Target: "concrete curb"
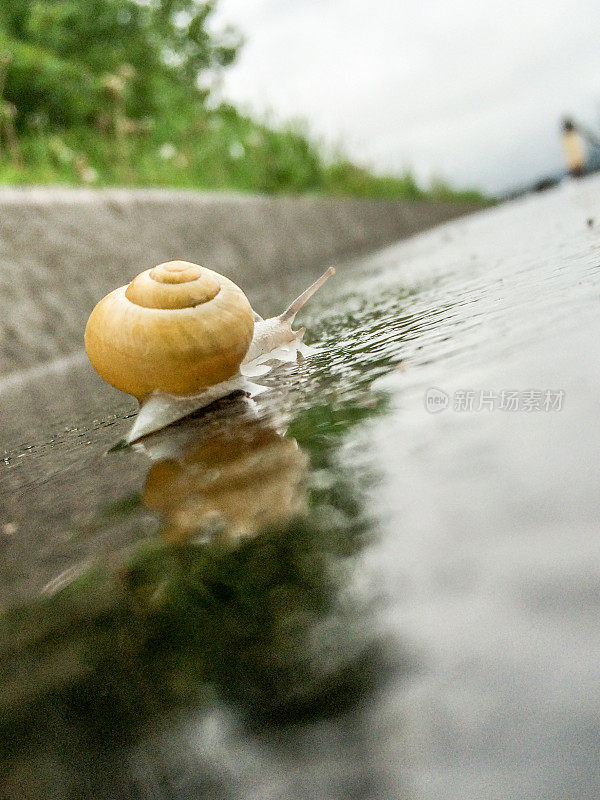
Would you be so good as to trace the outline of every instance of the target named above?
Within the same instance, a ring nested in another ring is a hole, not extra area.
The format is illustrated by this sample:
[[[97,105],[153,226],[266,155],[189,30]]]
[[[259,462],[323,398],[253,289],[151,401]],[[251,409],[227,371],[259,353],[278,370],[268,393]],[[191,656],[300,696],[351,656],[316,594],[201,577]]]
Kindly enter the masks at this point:
[[[150,189],[133,189],[13,188],[0,190],[0,376],[69,354],[81,346],[85,322],[94,304],[110,290],[125,283],[146,267],[175,258],[193,261],[223,272],[245,288],[254,306],[269,314],[269,296],[260,287],[275,273],[311,273],[329,262],[360,255],[473,210],[467,205],[425,202],[271,197]]]

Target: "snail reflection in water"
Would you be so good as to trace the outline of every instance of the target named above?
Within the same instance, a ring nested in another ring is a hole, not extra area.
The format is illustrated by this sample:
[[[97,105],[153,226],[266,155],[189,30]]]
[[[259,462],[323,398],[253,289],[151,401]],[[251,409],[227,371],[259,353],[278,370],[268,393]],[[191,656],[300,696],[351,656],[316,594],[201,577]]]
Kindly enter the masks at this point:
[[[263,363],[272,359],[292,361],[303,351],[302,337],[305,329],[294,331],[292,325],[297,312],[335,270],[330,268],[279,316],[265,320],[253,311],[243,291],[227,278],[211,270],[183,261],[172,261],[142,272],[129,285],[116,289],[100,301],[92,311],[85,330],[85,347],[92,365],[103,379],[116,388],[137,398],[142,406],[135,424],[127,439],[132,441],[238,390],[258,393],[261,388],[249,383],[247,379],[269,371]]]
[[[234,543],[241,538],[284,523],[307,509],[306,475],[308,468],[308,458],[293,439],[287,438],[264,420],[247,418],[234,420],[224,429],[211,432],[191,421],[179,430],[179,437],[167,436],[158,433],[136,446],[156,461],[148,472],[142,496],[145,505],[161,515],[161,535],[170,543],[181,543],[203,535]]]

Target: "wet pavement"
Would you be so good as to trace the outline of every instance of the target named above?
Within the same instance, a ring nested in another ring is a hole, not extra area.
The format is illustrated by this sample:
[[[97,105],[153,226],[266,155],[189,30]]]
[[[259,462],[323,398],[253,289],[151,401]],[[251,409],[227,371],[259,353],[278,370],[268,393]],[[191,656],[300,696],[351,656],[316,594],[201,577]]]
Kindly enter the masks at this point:
[[[131,425],[136,403],[103,385],[80,354],[1,383],[3,451],[0,463],[2,564],[0,642],[4,788],[8,797],[370,798],[591,800],[599,795],[600,523],[599,495],[600,181],[589,179],[462,219],[343,266],[298,320],[319,350],[309,359],[275,368],[262,382],[272,387],[253,401],[235,397],[129,448],[111,450]],[[271,285],[270,307],[287,291]]]

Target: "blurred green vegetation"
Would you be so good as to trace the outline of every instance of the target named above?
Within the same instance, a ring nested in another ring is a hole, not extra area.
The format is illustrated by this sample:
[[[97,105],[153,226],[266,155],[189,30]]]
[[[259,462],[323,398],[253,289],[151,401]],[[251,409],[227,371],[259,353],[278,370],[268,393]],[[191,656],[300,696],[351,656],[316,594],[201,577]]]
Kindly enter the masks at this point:
[[[0,666],[5,680],[0,684],[0,777],[4,770],[7,796],[53,797],[48,787],[73,784],[60,797],[123,797],[128,775],[119,775],[119,790],[107,791],[101,762],[105,760],[128,766],[123,751],[151,733],[167,732],[177,718],[194,720],[216,708],[231,709],[249,733],[273,735],[275,730],[335,718],[355,708],[385,680],[389,666],[385,640],[376,633],[371,620],[373,599],[352,586],[352,575],[363,550],[377,534],[362,505],[369,478],[360,470],[339,460],[339,447],[351,429],[386,410],[383,401],[362,409],[344,401],[332,409],[327,403],[294,416],[293,431],[306,446],[312,468],[328,475],[327,485],[316,480],[306,511],[235,541],[213,537],[173,546],[156,537],[90,567],[55,592],[35,597],[25,604],[0,611]],[[224,417],[218,436],[228,442],[243,429],[242,421]],[[189,420],[190,448],[194,449],[208,428]],[[189,476],[193,485],[203,485],[195,462]],[[412,667],[407,654],[401,653],[401,669]],[[213,473],[219,461],[203,467]],[[255,474],[256,488],[260,493],[260,475]],[[72,763],[82,765],[73,776]],[[29,770],[35,758],[35,777]],[[252,420],[260,430],[264,422]]]
[[[0,184],[61,184],[151,186],[272,193],[301,193],[389,198],[431,198],[479,203],[485,200],[478,191],[457,192],[439,182],[425,190],[419,186],[411,174],[382,176],[355,164],[341,154],[327,159],[320,144],[299,126],[276,126],[256,121],[227,104],[215,104],[211,92],[199,84],[199,76],[218,80],[221,71],[234,61],[242,41],[233,28],[216,31],[211,19],[217,0],[24,0],[0,5]]]

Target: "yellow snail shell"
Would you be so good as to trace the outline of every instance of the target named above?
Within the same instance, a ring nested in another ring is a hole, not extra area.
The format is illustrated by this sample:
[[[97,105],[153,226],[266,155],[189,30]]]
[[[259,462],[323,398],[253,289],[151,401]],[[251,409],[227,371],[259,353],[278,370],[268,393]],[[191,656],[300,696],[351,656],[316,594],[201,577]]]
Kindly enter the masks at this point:
[[[183,261],[171,261],[142,272],[127,286],[114,290],[96,305],[87,323],[85,334],[85,346],[90,362],[102,378],[117,389],[135,396],[141,402],[155,391],[181,396],[194,395],[237,374],[252,341],[254,326],[254,315],[248,299],[236,284],[214,271]]]

